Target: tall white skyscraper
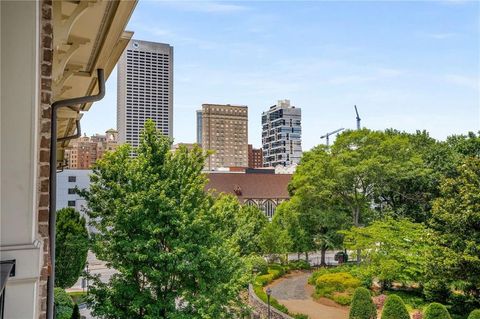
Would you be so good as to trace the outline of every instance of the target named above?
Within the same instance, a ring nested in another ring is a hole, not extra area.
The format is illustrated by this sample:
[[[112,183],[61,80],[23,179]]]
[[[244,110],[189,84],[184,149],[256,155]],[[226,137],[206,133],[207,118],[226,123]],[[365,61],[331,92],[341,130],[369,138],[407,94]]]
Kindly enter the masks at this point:
[[[290,105],[290,100],[279,100],[277,104],[272,106],[266,111],[262,113],[262,123],[263,167],[274,167],[278,165],[287,166],[293,164],[298,164],[302,155],[301,138],[301,109]]]
[[[167,44],[136,40],[131,39],[118,64],[117,97],[117,124],[120,143],[128,143],[134,147],[138,146],[140,134],[147,119],[152,119],[156,124],[157,128],[167,136],[172,137],[173,131],[173,47]]]

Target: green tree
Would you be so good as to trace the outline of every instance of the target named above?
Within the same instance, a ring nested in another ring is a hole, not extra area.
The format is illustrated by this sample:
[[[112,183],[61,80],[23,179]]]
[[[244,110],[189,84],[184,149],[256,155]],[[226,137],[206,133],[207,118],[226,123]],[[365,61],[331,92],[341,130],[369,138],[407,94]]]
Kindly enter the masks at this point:
[[[70,319],[71,317],[74,305],[73,301],[69,295],[68,295],[64,289],[58,287],[54,289],[54,296],[55,318],[58,319]]]
[[[448,311],[445,306],[439,303],[431,303],[426,309],[424,314],[424,318],[427,319],[451,319],[451,317]]]
[[[56,226],[56,246],[55,251],[56,255],[55,266],[56,270],[55,285],[62,288],[68,288],[75,284],[84,269],[87,257],[89,242],[89,238],[85,220],[74,208],[64,208],[57,211]]]
[[[236,247],[224,236],[230,231],[220,222],[226,215],[214,208],[214,199],[204,192],[206,177],[202,172],[205,156],[199,147],[189,150],[182,147],[174,153],[170,152],[171,141],[158,132],[150,119],[145,124],[139,147],[133,150],[127,145],[122,145],[114,152],[105,155],[94,168],[89,189],[82,192],[88,203],[89,213],[94,226],[100,231],[95,237],[94,250],[99,259],[107,261],[109,265],[118,271],[106,284],[95,278],[90,291],[90,301],[94,315],[104,318],[210,318],[229,317],[238,305],[238,294],[245,284],[245,266]],[[137,156],[131,157],[133,151]]]
[[[403,301],[399,296],[395,295],[389,295],[384,306],[381,317],[383,319],[410,319],[410,316],[405,305]]]
[[[458,167],[459,176],[455,178],[445,178],[441,186],[441,196],[434,201],[430,225],[435,231],[430,238],[434,246],[429,257],[428,272],[428,277],[456,285],[467,294],[473,296],[480,304],[480,248],[480,158],[471,157],[464,159],[463,164]]]
[[[292,241],[287,231],[283,229],[277,224],[272,222],[267,224],[260,234],[259,240],[259,244],[261,248],[263,253],[267,255],[270,261],[274,261],[279,255],[288,253],[291,249]]]
[[[71,319],[80,319],[81,317],[80,318],[80,313],[79,309],[78,304],[75,303],[73,309],[72,314],[70,318]]]
[[[355,291],[353,296],[349,315],[349,319],[376,319],[377,315],[376,308],[371,297],[369,290],[362,287],[358,287]]]
[[[366,227],[353,227],[348,231],[342,231],[345,236],[344,242],[346,247],[350,249],[358,249],[362,250],[366,270],[381,282],[383,288],[388,288],[390,284],[394,281],[405,283],[422,282],[425,272],[425,268],[427,260],[427,253],[431,248],[427,241],[428,231],[422,224],[412,222],[405,219],[395,220],[390,217],[388,217],[383,220],[379,220]]]
[[[246,205],[241,207],[240,213],[236,217],[236,222],[237,228],[233,236],[234,241],[239,247],[241,255],[257,254],[261,253],[262,249],[260,245],[260,235],[262,231],[268,223],[268,220],[264,212],[255,206]]]

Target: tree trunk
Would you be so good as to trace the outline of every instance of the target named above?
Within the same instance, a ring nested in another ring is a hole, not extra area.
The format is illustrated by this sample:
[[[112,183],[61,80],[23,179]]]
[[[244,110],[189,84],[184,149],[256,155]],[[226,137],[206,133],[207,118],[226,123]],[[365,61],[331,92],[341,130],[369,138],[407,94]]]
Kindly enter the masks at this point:
[[[359,226],[359,219],[360,211],[360,207],[356,206],[353,210],[353,218],[354,226],[357,227]],[[359,249],[357,249],[357,256],[356,260],[357,264],[360,264],[361,260],[361,250]]]
[[[326,250],[326,247],[322,247],[321,250],[321,266],[326,266],[325,257],[327,248]]]
[[[306,258],[306,262],[309,262],[309,259],[308,252],[305,252]]]

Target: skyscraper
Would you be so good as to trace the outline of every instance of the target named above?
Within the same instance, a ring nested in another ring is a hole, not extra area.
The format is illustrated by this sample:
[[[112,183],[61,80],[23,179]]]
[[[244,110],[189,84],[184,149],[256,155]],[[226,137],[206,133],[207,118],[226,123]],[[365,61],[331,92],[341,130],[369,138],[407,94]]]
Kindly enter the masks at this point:
[[[156,127],[167,136],[172,137],[173,129],[173,47],[167,44],[135,40],[131,40],[119,61],[118,66],[117,97],[117,125],[119,133],[119,142],[128,143],[134,147],[138,146],[140,134],[147,119],[151,119],[156,123]]]
[[[196,113],[196,141],[197,143],[201,148],[202,144],[202,110],[197,110]]]
[[[248,167],[248,106],[242,106],[211,104],[202,104],[202,148],[205,150],[213,150],[214,154],[210,155],[206,161],[205,165],[205,169],[212,170],[222,167]]]
[[[277,104],[270,107],[269,110],[262,113],[262,133],[263,155],[263,167],[270,167],[280,165],[286,166],[292,164],[298,164],[302,155],[301,140],[301,109],[290,105],[290,100],[279,100]]]

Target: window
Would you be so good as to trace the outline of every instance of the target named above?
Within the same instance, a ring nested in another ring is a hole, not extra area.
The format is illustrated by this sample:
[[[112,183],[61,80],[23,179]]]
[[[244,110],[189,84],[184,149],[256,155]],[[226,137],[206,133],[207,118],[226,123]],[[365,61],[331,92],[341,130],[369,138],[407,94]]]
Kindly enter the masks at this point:
[[[68,207],[75,207],[76,202],[74,200],[72,201],[68,201]]]
[[[75,194],[76,193],[74,188],[69,188],[68,190],[68,194]]]
[[[68,182],[76,182],[76,176],[68,176]]]

